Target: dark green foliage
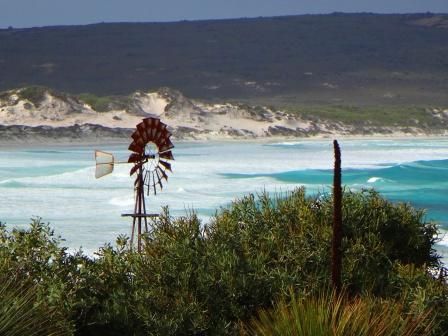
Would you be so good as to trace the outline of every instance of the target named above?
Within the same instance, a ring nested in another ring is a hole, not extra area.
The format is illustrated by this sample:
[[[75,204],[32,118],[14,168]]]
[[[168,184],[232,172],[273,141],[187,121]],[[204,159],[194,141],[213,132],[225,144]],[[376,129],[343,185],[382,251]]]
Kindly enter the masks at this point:
[[[79,100],[91,106],[95,111],[100,112],[106,112],[115,109],[127,109],[129,104],[129,97],[124,97],[114,96],[116,97],[108,96],[97,96],[93,94],[89,93],[83,93],[78,96]]]
[[[48,308],[44,303],[37,301],[37,290],[36,286],[30,283],[24,284],[20,282],[16,283],[17,279],[13,278],[7,278],[2,274],[0,277],[0,335],[5,336],[17,336],[21,335],[32,336],[64,336],[72,334],[70,324],[66,321],[60,318],[54,308]]]
[[[429,130],[435,128],[437,129],[446,127],[445,123],[433,115],[428,110],[428,106],[422,105],[415,105],[409,104],[409,100],[405,101],[407,105],[403,104],[397,105],[377,104],[364,106],[362,103],[355,105],[336,105],[332,104],[324,105],[313,104],[307,105],[292,105],[277,100],[277,106],[282,107],[290,113],[300,115],[306,119],[317,122],[321,119],[336,121],[360,127],[367,126],[401,126],[425,128]],[[384,132],[380,127],[377,132]]]
[[[351,335],[362,336],[416,336],[433,335],[433,330],[437,327],[432,317],[431,310],[427,308],[420,311],[416,306],[414,309],[406,310],[402,303],[389,299],[380,299],[368,296],[351,298],[343,294],[339,295],[335,293],[322,291],[319,296],[301,297],[297,298],[293,295],[289,302],[282,300],[276,303],[273,310],[261,310],[256,318],[252,319],[243,330],[243,335],[268,336],[343,336]]]
[[[34,106],[39,107],[40,103],[45,99],[45,95],[48,91],[49,89],[45,87],[41,86],[29,86],[22,89],[18,92],[18,95],[21,99],[25,99],[31,102]]]
[[[65,254],[64,249],[59,247],[60,240],[54,237],[52,231],[37,218],[32,223],[29,231],[15,230],[9,233],[4,225],[0,223],[0,335],[72,335],[72,324],[61,310],[62,306],[59,306],[61,293],[53,281],[61,281],[58,270],[64,263]],[[44,294],[45,299],[41,300]]]
[[[209,99],[274,97],[284,100],[292,99],[297,103],[342,102],[346,104],[398,104],[404,102],[426,104],[446,104],[448,46],[446,42],[446,29],[438,26],[417,25],[415,21],[438,16],[432,14],[394,15],[348,14],[331,14],[245,19],[165,23],[118,23],[9,30],[0,30],[0,91],[27,85],[42,85],[73,93],[90,92],[99,95],[128,94],[136,90],[169,87],[177,89],[192,97]]]
[[[0,233],[0,274],[16,274],[20,281],[30,280],[37,284],[37,301],[48,308],[57,310],[60,321],[72,321],[78,335],[234,335],[239,333],[241,321],[248,321],[261,309],[269,309],[278,299],[291,297],[291,289],[297,297],[317,295],[329,287],[332,215],[332,196],[307,197],[303,188],[285,195],[273,197],[263,193],[257,197],[250,195],[235,202],[228,208],[220,210],[210,224],[204,229],[194,212],[174,220],[165,209],[145,242],[142,254],[129,251],[127,237],[119,237],[116,247],[104,246],[92,260],[81,253],[68,255],[47,226],[36,220],[28,231],[13,230],[10,234],[2,226]],[[433,278],[426,270],[439,268],[438,260],[432,248],[436,229],[433,223],[425,222],[420,212],[408,206],[391,204],[372,191],[353,193],[345,191],[343,209],[345,238],[343,242],[344,257],[342,282],[351,295],[367,294],[405,301],[405,312],[416,305],[424,310],[436,303],[435,316],[438,323],[448,323],[448,293],[446,285]],[[412,276],[404,270],[411,266],[416,270]]]

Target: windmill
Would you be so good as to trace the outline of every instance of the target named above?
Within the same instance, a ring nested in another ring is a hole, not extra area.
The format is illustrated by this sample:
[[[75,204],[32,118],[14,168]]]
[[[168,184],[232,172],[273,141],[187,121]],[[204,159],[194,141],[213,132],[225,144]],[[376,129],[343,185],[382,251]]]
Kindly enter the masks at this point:
[[[156,214],[151,214],[147,213],[146,208],[145,195],[148,196],[153,193],[157,195],[157,189],[163,190],[162,180],[168,181],[167,171],[171,172],[171,164],[167,161],[174,160],[171,149],[175,147],[170,140],[171,133],[167,130],[167,125],[156,118],[151,117],[145,119],[136,126],[136,129],[131,136],[133,140],[128,149],[132,152],[129,157],[127,162],[117,162],[111,153],[95,150],[95,158],[96,164],[95,177],[100,178],[108,174],[112,173],[115,164],[128,163],[133,165],[130,170],[130,176],[135,175],[134,189],[135,191],[135,201],[134,212],[130,214],[123,214],[122,216],[132,217],[131,249],[134,245],[135,232],[137,231],[137,244],[138,252],[140,252],[142,245],[141,238],[143,231],[148,232],[148,218],[153,218],[159,216]]]

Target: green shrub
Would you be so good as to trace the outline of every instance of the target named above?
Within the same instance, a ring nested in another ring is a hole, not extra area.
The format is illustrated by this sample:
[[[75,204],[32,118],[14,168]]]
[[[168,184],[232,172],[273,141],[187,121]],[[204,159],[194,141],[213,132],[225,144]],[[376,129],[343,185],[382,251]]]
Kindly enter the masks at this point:
[[[319,295],[299,299],[293,296],[290,302],[281,301],[271,310],[263,310],[259,312],[258,317],[251,320],[243,330],[242,334],[264,336],[341,336],[349,335],[366,336],[393,336],[397,335],[404,336],[418,336],[431,335],[435,324],[431,316],[431,311],[427,309],[420,312],[405,312],[401,303],[388,300],[376,299],[368,296],[349,299],[343,296],[339,296],[334,293],[324,291]]]
[[[41,86],[29,86],[24,88],[23,88],[18,91],[18,95],[20,99],[25,99],[32,103],[34,106],[39,107],[42,102],[45,98],[45,94],[50,90],[48,88]]]
[[[128,109],[130,101],[129,97],[102,96],[97,96],[93,94],[89,93],[83,93],[78,96],[79,100],[91,106],[92,109],[98,112],[107,112],[115,109],[117,110],[124,109]]]
[[[14,229],[10,231],[0,224],[0,274],[16,274],[17,282],[31,281],[36,284],[37,301],[50,309],[58,311],[62,319],[74,323],[77,335],[192,335],[238,335],[240,322],[248,321],[262,309],[269,310],[277,300],[288,301],[293,290],[295,299],[318,297],[329,287],[332,213],[332,195],[307,197],[303,188],[289,193],[272,197],[265,193],[257,196],[250,195],[237,200],[228,208],[220,210],[205,228],[194,213],[173,219],[166,208],[146,237],[142,253],[130,251],[127,237],[118,237],[116,246],[105,245],[93,259],[81,253],[68,254],[48,226],[36,219],[27,231]],[[446,284],[435,279],[427,270],[441,268],[433,248],[436,231],[434,223],[425,221],[422,212],[402,204],[393,204],[383,199],[374,191],[353,192],[345,191],[343,197],[343,284],[349,295],[363,298],[372,296],[403,302],[403,312],[414,311],[414,306],[423,312],[433,307],[433,315],[439,328],[434,328],[434,334],[441,334],[448,321],[448,293]],[[418,271],[410,273],[405,270],[413,268]]]
[[[70,322],[63,318],[57,309],[49,307],[46,303],[38,299],[38,289],[36,285],[31,282],[25,281],[20,281],[9,274],[7,278],[5,274],[0,274],[0,335],[5,336],[21,335],[38,336],[55,336],[59,335],[64,336],[73,334],[72,326]]]

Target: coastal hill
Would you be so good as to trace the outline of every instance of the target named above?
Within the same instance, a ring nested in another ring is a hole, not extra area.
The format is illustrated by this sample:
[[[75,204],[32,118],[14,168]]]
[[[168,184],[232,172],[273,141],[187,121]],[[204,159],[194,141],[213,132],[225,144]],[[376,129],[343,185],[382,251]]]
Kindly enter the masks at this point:
[[[380,108],[365,110],[361,113],[355,109],[339,111],[334,107],[333,114],[341,117],[335,119],[320,117],[306,110],[294,111],[244,103],[212,103],[186,97],[180,92],[169,88],[162,88],[153,92],[137,91],[125,96],[98,96],[91,94],[74,95],[39,86],[34,86],[0,92],[0,142],[27,142],[63,140],[70,141],[103,141],[127,139],[136,125],[145,117],[158,117],[168,124],[172,133],[176,139],[247,139],[277,137],[296,137],[346,135],[439,135],[447,134],[448,122],[448,109],[436,108],[420,108],[391,112],[387,114]],[[408,113],[408,118],[400,119],[403,113]],[[358,116],[355,122],[349,119]]]
[[[66,26],[0,30],[0,141],[30,141],[54,139],[84,140],[124,139],[144,116],[159,116],[166,122],[177,139],[255,138],[280,136],[387,135],[440,135],[448,133],[448,15],[434,14],[381,15],[373,14],[335,14],[328,15],[310,15],[264,18],[164,23],[104,23],[82,26]]]
[[[264,18],[164,23],[103,23],[81,26],[62,26],[22,29],[0,29],[0,91],[34,85],[48,86],[56,90],[76,94],[87,92],[99,95],[129,95],[138,90],[155,91],[162,87],[169,87],[184,93],[188,97],[216,102],[232,100],[264,105],[271,104],[283,107],[336,104],[349,105],[448,105],[448,99],[448,16],[440,14],[379,15],[373,14],[334,14],[328,15],[310,15]]]

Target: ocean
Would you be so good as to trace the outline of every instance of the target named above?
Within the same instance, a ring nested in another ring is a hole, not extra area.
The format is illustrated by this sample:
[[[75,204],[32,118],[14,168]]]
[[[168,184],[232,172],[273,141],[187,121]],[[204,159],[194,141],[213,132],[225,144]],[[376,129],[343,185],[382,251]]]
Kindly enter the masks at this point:
[[[119,234],[130,234],[130,218],[122,217],[122,213],[132,212],[134,202],[133,179],[129,175],[130,165],[116,165],[113,173],[100,179],[94,177],[94,150],[98,149],[113,153],[117,160],[126,160],[129,155],[127,144],[108,146],[47,146],[22,148],[0,149],[0,221],[11,227],[27,228],[31,218],[40,217],[52,227],[64,240],[63,244],[71,250],[81,249],[90,255],[106,243],[114,242]],[[332,182],[333,148],[331,140],[301,140],[280,142],[245,141],[213,142],[175,142],[173,169],[163,190],[155,196],[149,196],[147,202],[149,212],[158,213],[162,206],[169,206],[171,216],[179,216],[195,210],[205,224],[220,207],[226,207],[235,199],[249,193],[284,192],[299,186],[305,186],[309,194],[330,191]],[[354,190],[373,187],[388,199],[397,202],[409,202],[415,207],[427,209],[427,218],[438,222],[442,239],[437,246],[438,252],[448,261],[448,206],[448,139],[414,139],[410,140],[341,140],[343,176],[343,184]]]

